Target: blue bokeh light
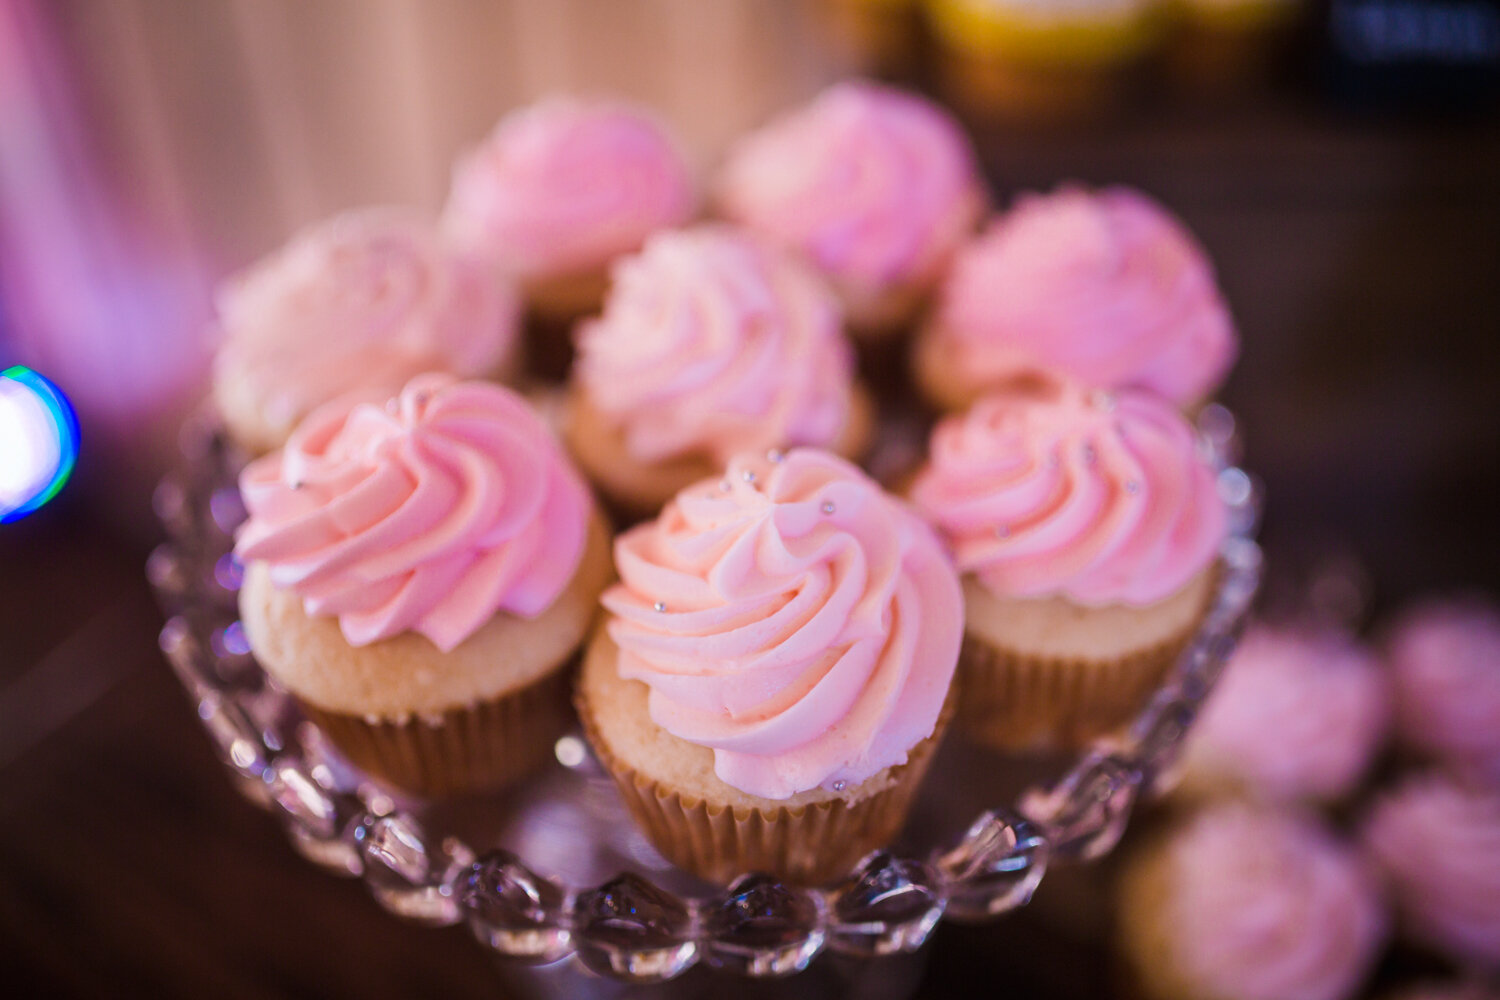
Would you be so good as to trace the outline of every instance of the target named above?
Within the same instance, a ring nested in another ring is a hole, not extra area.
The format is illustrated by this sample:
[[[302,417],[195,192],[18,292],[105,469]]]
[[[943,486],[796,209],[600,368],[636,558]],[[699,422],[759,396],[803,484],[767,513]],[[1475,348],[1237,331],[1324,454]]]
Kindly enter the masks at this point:
[[[0,372],[0,524],[16,521],[35,511],[56,496],[73,472],[78,453],[79,431],[76,414],[65,394],[47,378],[22,365]]]

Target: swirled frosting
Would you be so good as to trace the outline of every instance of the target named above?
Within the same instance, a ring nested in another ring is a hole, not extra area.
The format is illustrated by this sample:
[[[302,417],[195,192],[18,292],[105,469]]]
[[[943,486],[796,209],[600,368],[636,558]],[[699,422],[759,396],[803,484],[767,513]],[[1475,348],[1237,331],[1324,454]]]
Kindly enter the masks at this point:
[[[1167,843],[1168,882],[1163,913],[1177,973],[1196,989],[1195,995],[1256,1000],[1339,1000],[1352,995],[1375,961],[1386,934],[1386,920],[1374,880],[1354,853],[1311,817],[1276,811],[1255,811],[1236,802],[1200,812]]]
[[[1153,394],[1138,391],[1104,392],[1058,382],[1032,393],[993,394],[976,403],[967,414],[942,421],[932,435],[929,460],[911,490],[914,503],[947,540],[960,572],[973,573],[996,596],[1026,598],[1060,595],[1080,605],[1149,605],[1172,595],[1213,562],[1227,530],[1227,518],[1211,466],[1199,455],[1194,430],[1169,404]]]
[[[1258,626],[1250,628],[1189,737],[1186,757],[1189,773],[1232,780],[1257,796],[1273,800],[1335,800],[1347,794],[1358,784],[1385,734],[1391,711],[1386,675],[1370,653],[1345,634]]]
[[[850,416],[853,357],[843,336],[837,304],[819,278],[788,254],[727,226],[708,226],[651,236],[642,252],[617,264],[603,317],[580,326],[577,377],[595,408],[620,426],[632,457],[648,463],[691,454],[711,456],[720,465],[736,452],[797,444],[828,445],[838,437]]]
[[[1363,834],[1365,844],[1381,866],[1391,886],[1403,924],[1414,937],[1453,956],[1493,966],[1500,962],[1500,835],[1500,789],[1467,788],[1438,773],[1414,776],[1378,800],[1367,819]]]
[[[244,561],[266,561],[273,584],[300,597],[310,616],[335,616],[347,641],[358,647],[413,629],[447,652],[501,610],[531,618],[546,610],[563,590],[581,559],[590,507],[587,490],[541,421],[518,395],[499,386],[428,374],[413,379],[387,407],[337,402],[319,409],[298,427],[283,450],[248,465],[239,482],[250,517],[237,536],[236,552]]]
[[[443,224],[463,244],[489,256],[508,272],[526,279],[595,270],[619,255],[637,249],[651,231],[683,224],[694,212],[695,200],[691,171],[667,131],[643,110],[619,103],[593,103],[555,97],[517,111],[502,119],[488,139],[456,165]]]
[[[1435,755],[1459,768],[1500,788],[1500,608],[1479,598],[1428,604],[1405,614],[1395,629],[1388,648],[1396,695],[1398,733],[1406,744]]]
[[[841,791],[904,762],[913,746],[932,734],[952,678],[962,632],[962,599],[957,579],[935,536],[916,516],[853,466],[825,452],[800,448],[786,453],[735,457],[723,480],[707,480],[680,492],[656,520],[617,538],[615,555],[621,583],[605,593],[610,635],[618,645],[620,675],[647,683],[651,719],[671,734],[713,750],[717,777],[750,795],[779,800],[818,786]]]
[[[825,273],[854,284],[877,289],[894,283],[925,280],[940,267],[975,224],[985,201],[971,146],[959,126],[940,108],[912,94],[865,82],[846,82],[831,87],[810,104],[783,117],[742,140],[729,154],[718,191],[722,208],[730,218],[806,253]]]
[[[432,225],[417,214],[389,207],[345,213],[301,232],[284,247],[224,284],[217,297],[218,322],[224,336],[215,374],[227,392],[250,395],[253,409],[287,431],[314,407],[362,387],[390,394],[418,373],[440,369],[468,377],[492,374],[511,356],[518,336],[518,302],[514,292],[475,260],[445,245]]]
[[[954,357],[950,376],[973,388],[1007,383],[1036,370],[1056,371],[1091,385],[1147,387],[1182,405],[1204,400],[1223,381],[1237,354],[1237,336],[1207,256],[1191,234],[1157,203],[1135,191],[1113,187],[1094,194],[1080,188],[1064,188],[1050,195],[1028,195],[957,255],[944,288],[936,330]]]

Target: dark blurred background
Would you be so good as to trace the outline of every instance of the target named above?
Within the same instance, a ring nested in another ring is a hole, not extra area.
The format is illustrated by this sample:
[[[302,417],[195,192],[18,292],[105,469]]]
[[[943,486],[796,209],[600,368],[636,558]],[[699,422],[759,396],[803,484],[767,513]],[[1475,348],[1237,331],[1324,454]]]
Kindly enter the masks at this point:
[[[851,33],[846,0],[471,3],[464,0],[8,0],[0,5],[0,368],[20,362],[51,376],[78,405],[84,440],[75,478],[51,505],[0,530],[0,967],[23,990],[100,995],[506,995],[489,960],[458,931],[420,931],[382,913],[356,885],[323,877],[293,854],[273,820],[235,797],[154,643],[160,623],[141,569],[158,531],[149,509],[152,485],[177,456],[177,426],[200,405],[209,356],[212,284],[309,222],[351,205],[396,201],[437,208],[454,154],[482,136],[503,111],[554,89],[621,92],[663,110],[707,169],[728,139],[849,71],[877,72],[950,100],[971,128],[998,202],[1067,180],[1138,185],[1178,212],[1208,247],[1241,328],[1243,355],[1223,397],[1241,420],[1248,466],[1266,483],[1267,605],[1340,601],[1367,617],[1434,590],[1500,590],[1500,34],[1500,4],[1339,0],[1305,5],[1245,66],[1218,78],[1181,75],[1163,50],[1138,65],[1106,105],[1036,116],[947,89],[953,55],[912,15],[894,44]],[[922,996],[945,996],[1003,982],[1032,997],[1107,996],[1113,983],[1095,914],[1060,928],[1043,905],[987,931],[942,929],[931,952]],[[1101,905],[1086,887],[1075,906]]]

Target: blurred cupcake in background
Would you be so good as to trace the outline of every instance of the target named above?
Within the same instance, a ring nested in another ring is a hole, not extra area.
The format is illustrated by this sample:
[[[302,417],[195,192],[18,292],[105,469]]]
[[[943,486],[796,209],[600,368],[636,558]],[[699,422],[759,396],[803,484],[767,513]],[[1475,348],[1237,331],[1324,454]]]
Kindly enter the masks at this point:
[[[695,213],[696,199],[692,173],[675,139],[649,111],[622,102],[594,102],[558,97],[527,106],[503,118],[486,140],[457,163],[443,217],[444,229],[462,246],[487,259],[504,274],[519,281],[531,310],[549,319],[568,320],[598,309],[606,290],[609,264],[618,256],[638,250],[652,231],[684,224]]]
[[[835,51],[850,61],[857,71],[892,76],[909,76],[914,68],[923,39],[919,0],[819,0],[824,22]]]
[[[1126,858],[1120,881],[1118,946],[1138,995],[1148,1000],[1344,1000],[1354,995],[1376,961],[1386,936],[1386,918],[1376,880],[1357,854],[1314,818],[1295,812],[1226,802],[1191,815],[1158,840]]]
[[[1192,426],[1169,403],[1149,392],[1092,390],[1064,382],[1027,393],[999,393],[983,398],[967,414],[946,419],[933,431],[929,457],[912,484],[910,498],[948,544],[963,579],[967,631],[960,666],[962,728],[975,739],[1004,748],[1078,744],[1126,721],[1148,697],[1200,624],[1212,597],[1227,518],[1212,466],[1203,458]]]
[[[1500,789],[1500,607],[1483,598],[1428,602],[1405,613],[1392,628],[1387,647],[1395,694],[1397,734],[1403,744],[1473,778]]]
[[[843,333],[838,303],[826,285],[800,258],[766,241],[724,224],[653,235],[640,253],[619,262],[603,315],[578,327],[578,357],[566,402],[565,438],[586,473],[628,516],[650,515],[687,484],[720,474],[732,454],[798,445],[823,446],[853,457],[865,449],[873,430],[873,403],[855,383],[853,353]]]
[[[1494,970],[1500,969],[1500,790],[1468,786],[1439,772],[1414,775],[1378,797],[1363,825],[1362,840],[1387,880],[1398,911],[1401,930],[1407,937],[1461,963]]]
[[[1206,402],[1226,377],[1238,353],[1236,330],[1205,251],[1180,221],[1146,195],[1120,186],[1094,191],[1068,185],[1049,195],[1026,195],[959,253],[941,291],[938,309],[918,338],[913,369],[923,393],[942,409],[960,410],[986,391],[1022,384],[1047,371],[1105,388],[1131,386],[1153,390],[1186,410]]]
[[[1165,54],[1169,72],[1183,93],[1190,96],[1216,95],[1247,87],[1264,80],[1307,5],[1304,0],[1168,0],[1174,21]]]
[[[213,400],[231,438],[254,455],[281,447],[298,423],[315,408],[345,394],[360,393],[382,402],[420,372],[444,371],[465,377],[504,378],[517,367],[518,303],[513,289],[476,259],[445,244],[436,227],[418,213],[396,208],[372,208],[341,214],[298,233],[281,248],[227,281],[217,294],[217,324],[222,339],[213,369]]]
[[[1387,732],[1391,711],[1388,676],[1370,652],[1344,633],[1256,625],[1249,629],[1187,738],[1180,793],[1195,797],[1234,793],[1271,801],[1334,803],[1356,790]]]
[[[971,144],[961,128],[938,106],[914,94],[866,82],[847,82],[828,89],[808,105],[787,114],[741,140],[729,152],[716,189],[718,208],[726,217],[805,255],[832,285],[843,303],[851,332],[857,337],[874,338],[900,331],[914,321],[959,246],[969,237],[988,203]]]
[[[1162,23],[1157,0],[926,0],[927,16],[937,43],[940,80],[955,101],[977,112],[1022,120],[1041,121],[1099,113],[1120,106],[1146,56],[1161,37]]]

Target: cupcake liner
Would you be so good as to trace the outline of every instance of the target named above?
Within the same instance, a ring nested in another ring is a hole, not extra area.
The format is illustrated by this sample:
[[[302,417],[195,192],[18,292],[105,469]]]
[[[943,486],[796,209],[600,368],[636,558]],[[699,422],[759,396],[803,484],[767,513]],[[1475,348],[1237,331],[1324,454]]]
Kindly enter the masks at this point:
[[[966,632],[959,658],[958,672],[963,693],[958,712],[958,728],[974,741],[1005,750],[1079,747],[1130,720],[1152,695],[1196,631],[1197,622],[1170,639],[1110,661],[1049,658],[996,648]]]
[[[526,686],[485,702],[447,710],[436,718],[414,715],[402,720],[373,720],[325,710],[301,701],[302,711],[353,764],[371,775],[401,789],[427,798],[490,790],[522,777],[551,756],[556,738],[573,722],[569,702],[573,676],[572,663]]]
[[[855,802],[841,799],[773,809],[717,805],[680,793],[644,775],[614,755],[600,737],[586,702],[579,700],[579,714],[596,755],[613,778],[628,809],[660,853],[677,866],[707,880],[722,884],[745,872],[769,872],[785,880],[808,885],[826,883],[847,874],[868,853],[889,843],[903,826],[913,800],[953,711],[954,699],[951,694],[933,734],[913,747],[906,763],[891,769],[889,786]]]

